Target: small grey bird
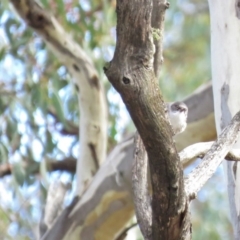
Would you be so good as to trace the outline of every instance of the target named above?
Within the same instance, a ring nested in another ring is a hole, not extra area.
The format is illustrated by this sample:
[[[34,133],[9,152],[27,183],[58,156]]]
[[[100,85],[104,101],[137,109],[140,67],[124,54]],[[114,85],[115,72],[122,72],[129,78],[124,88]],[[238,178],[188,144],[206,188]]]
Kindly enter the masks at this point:
[[[176,135],[184,131],[187,125],[187,122],[188,108],[185,103],[181,102],[169,102],[171,103],[166,103],[168,116],[173,130],[175,135]]]

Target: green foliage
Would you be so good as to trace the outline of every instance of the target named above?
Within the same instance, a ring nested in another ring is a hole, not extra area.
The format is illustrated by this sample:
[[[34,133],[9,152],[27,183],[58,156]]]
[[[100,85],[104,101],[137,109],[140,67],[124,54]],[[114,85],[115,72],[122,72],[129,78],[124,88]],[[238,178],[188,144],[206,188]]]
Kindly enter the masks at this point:
[[[6,211],[8,210],[3,210],[3,208],[0,208],[0,220],[1,218],[0,225],[0,239],[10,239],[10,235],[9,237],[7,230],[9,225],[11,221],[9,217],[10,212]]]
[[[211,76],[210,69],[210,23],[207,2],[203,2],[198,0],[194,1],[194,3],[186,0],[180,1],[170,1],[170,10],[167,11],[166,20],[164,40],[164,62],[160,80],[160,84],[164,97],[170,100],[180,100],[190,94],[195,89],[203,83],[209,81]]]
[[[153,39],[159,41],[161,37],[161,33],[160,29],[152,28]]]

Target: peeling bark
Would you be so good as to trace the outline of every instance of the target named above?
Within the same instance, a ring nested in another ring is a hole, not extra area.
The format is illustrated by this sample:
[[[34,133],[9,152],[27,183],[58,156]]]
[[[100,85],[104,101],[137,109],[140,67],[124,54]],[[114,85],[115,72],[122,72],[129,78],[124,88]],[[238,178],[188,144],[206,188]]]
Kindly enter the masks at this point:
[[[72,204],[64,210],[53,226],[44,236],[41,240],[81,239],[86,239],[91,240],[98,239],[111,240],[116,238],[120,232],[134,215],[134,209],[131,194],[131,168],[133,156],[133,138],[129,138],[117,145],[109,155],[107,159],[98,171],[90,185],[86,190],[81,198],[75,198]]]

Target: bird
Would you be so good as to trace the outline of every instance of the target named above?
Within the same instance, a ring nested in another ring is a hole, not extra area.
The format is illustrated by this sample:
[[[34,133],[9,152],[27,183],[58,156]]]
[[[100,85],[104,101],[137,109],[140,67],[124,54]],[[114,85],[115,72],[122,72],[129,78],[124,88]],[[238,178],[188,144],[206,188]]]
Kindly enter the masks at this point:
[[[186,129],[187,123],[188,108],[186,104],[183,102],[170,102],[166,103],[168,117],[174,133],[174,135],[176,135],[182,132]]]

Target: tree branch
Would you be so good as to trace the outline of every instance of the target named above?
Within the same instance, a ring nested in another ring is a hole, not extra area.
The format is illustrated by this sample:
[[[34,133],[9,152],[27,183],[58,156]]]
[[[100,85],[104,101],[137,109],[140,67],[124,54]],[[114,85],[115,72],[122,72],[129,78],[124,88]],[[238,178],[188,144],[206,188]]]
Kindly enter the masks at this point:
[[[164,26],[165,10],[169,7],[169,3],[164,0],[153,0],[153,6],[151,22],[152,27],[158,30],[159,34],[159,38],[158,39],[154,39],[155,50],[154,57],[154,71],[157,78],[158,78],[163,60],[162,51],[162,44],[163,38]]]
[[[99,165],[105,160],[106,154],[107,130],[106,103],[101,84],[96,71],[91,60],[80,47],[80,46],[75,43],[71,37],[62,27],[54,17],[33,0],[24,0],[18,1],[14,0],[10,0],[19,14],[25,21],[32,28],[42,37],[60,61],[65,65],[73,77],[74,82],[80,91],[78,95],[80,110],[80,139],[79,156],[77,170],[77,194],[81,195],[82,191],[88,184],[92,178],[93,174],[97,171],[95,161],[95,156],[92,155],[92,149],[88,148],[90,143],[94,148]]]
[[[136,133],[135,138],[135,155],[133,165],[132,183],[133,189],[133,198],[135,207],[135,211],[138,221],[138,223],[145,240],[152,239],[152,230],[151,232],[152,224],[152,214],[151,201],[149,193],[148,184],[148,163],[147,154],[145,148],[141,139],[138,133]]]
[[[115,147],[108,156],[106,162],[102,165],[89,186],[86,190],[81,198],[76,198],[76,201],[64,210],[56,221],[53,226],[44,236],[42,240],[82,239],[115,239],[118,233],[123,230],[134,214],[134,208],[131,195],[131,169],[133,154],[133,138],[129,138],[124,140]]]
[[[213,174],[226,155],[230,151],[232,147],[236,142],[240,134],[240,110],[234,117],[229,125],[225,127],[223,131],[207,153],[199,165],[190,173],[188,177],[185,181],[185,186],[186,192],[190,199],[195,198],[198,192],[206,182]]]
[[[63,126],[63,127],[59,132],[64,135],[73,135],[75,136],[79,134],[79,130],[80,131],[78,126],[77,126],[72,122],[66,119],[65,120],[65,125],[67,126]],[[57,114],[53,109],[49,108],[48,109],[48,114],[50,114],[54,119],[57,123],[60,123],[64,125],[64,123],[60,121],[60,120]]]
[[[75,173],[76,171],[76,165],[77,159],[69,157],[70,158],[65,158],[61,160],[58,161],[54,160],[47,160],[47,167],[48,171],[66,171],[71,173]],[[11,174],[12,172],[12,164],[7,163],[5,164],[1,164],[0,167],[0,178]],[[32,162],[30,168],[33,170],[28,174],[35,174],[39,173],[40,165],[40,163],[36,162],[36,166],[34,169],[32,166]],[[28,164],[27,164],[24,166],[26,170],[29,166]]]
[[[59,216],[62,211],[63,204],[66,193],[71,187],[71,183],[66,184],[59,181],[55,181],[57,182],[51,182],[49,187],[48,189],[47,198],[44,210],[44,213],[41,220],[39,228],[40,236],[42,237],[48,229],[50,229],[52,226],[57,217]]]
[[[197,158],[203,158],[205,154],[209,151],[214,142],[213,141],[211,142],[206,142],[198,143],[191,145],[187,147],[179,153],[180,159],[184,167],[188,165]],[[233,149],[229,152],[228,152],[225,158],[225,160],[232,161],[240,161],[240,150],[238,149]]]

